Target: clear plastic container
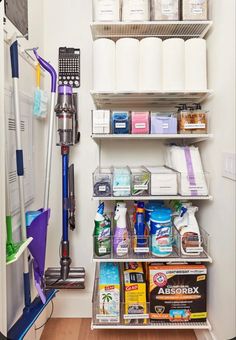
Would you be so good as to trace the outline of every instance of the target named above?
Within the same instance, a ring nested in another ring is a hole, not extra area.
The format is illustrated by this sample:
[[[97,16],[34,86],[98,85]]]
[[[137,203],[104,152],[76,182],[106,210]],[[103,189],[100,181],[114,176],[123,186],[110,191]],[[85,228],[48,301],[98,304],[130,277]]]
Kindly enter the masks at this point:
[[[150,0],[123,0],[122,5],[122,21],[130,22],[135,21],[149,21],[150,19]]]
[[[180,0],[151,0],[151,20],[154,21],[166,21],[173,20],[177,21],[180,20]]]
[[[149,134],[149,112],[132,112],[131,115],[131,133],[134,134]]]
[[[104,21],[120,21],[121,4],[121,0],[93,0],[93,19],[95,22]]]
[[[131,176],[131,195],[134,196],[148,196],[150,193],[150,173],[143,167],[138,168],[134,167],[132,167],[130,168]]]
[[[129,134],[130,132],[130,116],[128,111],[116,111],[112,112],[112,133],[115,134]]]
[[[95,134],[109,134],[110,132],[110,110],[92,110],[92,133]]]
[[[110,168],[106,168],[98,167],[97,168],[93,174],[93,195],[96,197],[108,197],[112,196],[112,172]]]
[[[113,195],[117,197],[126,197],[130,196],[131,192],[131,176],[130,171],[128,167],[114,167],[113,170]]]
[[[179,110],[178,117],[178,130],[180,134],[207,134],[208,132],[208,123],[209,125],[208,113],[200,108],[197,107],[196,109],[190,109],[192,108],[187,109]]]
[[[184,21],[191,20],[201,21],[202,20],[208,20],[208,0],[182,0],[182,18]]]
[[[177,132],[177,118],[174,113],[158,113],[152,112],[151,115],[151,134],[176,134]]]

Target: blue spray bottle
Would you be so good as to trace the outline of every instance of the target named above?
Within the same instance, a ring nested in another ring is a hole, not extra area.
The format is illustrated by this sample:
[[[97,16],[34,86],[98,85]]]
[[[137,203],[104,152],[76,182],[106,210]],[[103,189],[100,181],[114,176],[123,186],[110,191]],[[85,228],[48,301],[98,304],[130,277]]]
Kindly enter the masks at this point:
[[[136,237],[137,235],[137,240],[136,247],[138,248],[142,248],[147,246],[148,240],[147,228],[146,227],[145,221],[144,202],[138,202],[136,213],[135,226],[134,226]]]

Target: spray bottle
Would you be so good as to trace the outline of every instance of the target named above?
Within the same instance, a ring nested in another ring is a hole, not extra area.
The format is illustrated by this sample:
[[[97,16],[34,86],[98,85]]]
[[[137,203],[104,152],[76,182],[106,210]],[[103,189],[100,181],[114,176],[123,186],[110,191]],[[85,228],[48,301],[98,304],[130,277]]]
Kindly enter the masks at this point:
[[[142,248],[147,247],[148,241],[148,228],[146,228],[145,219],[144,206],[144,202],[138,202],[136,213],[135,223],[134,227],[134,231],[136,236],[135,248]],[[136,249],[138,250],[134,252],[143,252],[139,249]]]
[[[114,238],[114,254],[117,256],[124,256],[128,254],[129,244],[129,237],[126,218],[127,208],[121,206],[117,206],[116,209],[114,218],[116,222],[116,226]]]
[[[101,203],[98,208],[97,213],[95,217],[94,239],[94,251],[96,255],[100,257],[101,256],[110,255],[111,253],[111,222],[109,218],[105,215],[104,214],[104,203]]]
[[[198,223],[194,214],[198,211],[198,207],[191,206],[190,204],[186,204],[186,207],[184,204],[180,212],[180,216],[174,219],[174,224],[179,232],[181,236],[181,250],[182,254],[190,256],[194,256],[199,255],[204,250],[201,246],[201,237],[199,228]]]

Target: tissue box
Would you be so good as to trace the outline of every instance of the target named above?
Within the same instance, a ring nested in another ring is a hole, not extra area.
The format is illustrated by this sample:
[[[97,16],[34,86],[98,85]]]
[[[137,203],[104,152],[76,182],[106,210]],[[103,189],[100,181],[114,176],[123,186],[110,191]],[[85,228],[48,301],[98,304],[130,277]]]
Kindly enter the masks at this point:
[[[130,130],[130,125],[129,112],[125,111],[127,112],[113,112],[112,115],[112,133],[115,134],[129,134]]]
[[[206,304],[207,300],[207,268],[203,265],[180,264],[176,265],[165,265],[151,264],[149,267],[149,273],[150,283],[149,287],[150,315],[151,323],[168,323],[179,322],[183,323],[194,322],[205,322],[207,317],[207,308]]]
[[[111,169],[98,167],[93,174],[93,188],[94,196],[97,197],[108,197],[112,195],[112,174]]]
[[[132,127],[131,130],[132,134],[149,134],[149,112],[132,112],[131,114],[131,118],[132,124],[131,122]]]
[[[163,166],[157,167],[152,167],[150,166],[145,168],[150,172],[151,176],[151,195],[156,195],[154,196],[163,195],[177,195],[178,191],[178,187],[177,182],[178,184],[177,172],[173,170]]]
[[[108,110],[93,110],[92,113],[92,133],[95,134],[109,134],[110,132],[110,111]]]
[[[162,21],[175,20],[180,20],[180,0],[167,0],[169,1],[163,0],[151,0],[151,20],[155,21],[159,21],[164,20]]]
[[[207,20],[208,18],[208,0],[182,0],[182,16],[183,20]]]
[[[133,196],[147,196],[149,195],[150,181],[150,174],[145,168],[141,167],[139,168],[130,168],[131,176],[131,181],[132,185],[131,194]]]
[[[99,300],[99,315],[96,315],[96,317],[100,322],[105,323],[120,323],[120,281],[119,268],[118,264],[114,263],[100,263],[99,284],[98,290]]]
[[[177,118],[175,117],[171,114],[167,115],[168,114],[152,113],[151,114],[151,134],[176,134],[177,132]]]

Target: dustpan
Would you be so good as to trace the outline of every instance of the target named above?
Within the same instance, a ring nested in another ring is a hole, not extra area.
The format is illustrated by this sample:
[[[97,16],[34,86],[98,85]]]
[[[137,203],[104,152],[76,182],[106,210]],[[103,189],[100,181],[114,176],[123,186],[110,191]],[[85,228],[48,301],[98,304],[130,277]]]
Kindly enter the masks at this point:
[[[45,266],[46,248],[47,232],[47,228],[50,216],[50,209],[45,210],[43,209],[38,210],[39,215],[33,219],[29,226],[27,224],[27,237],[33,238],[33,240],[29,246],[29,250],[33,257],[33,266],[34,272],[35,286],[42,301],[44,304],[46,301],[46,297],[44,291],[44,276]]]

